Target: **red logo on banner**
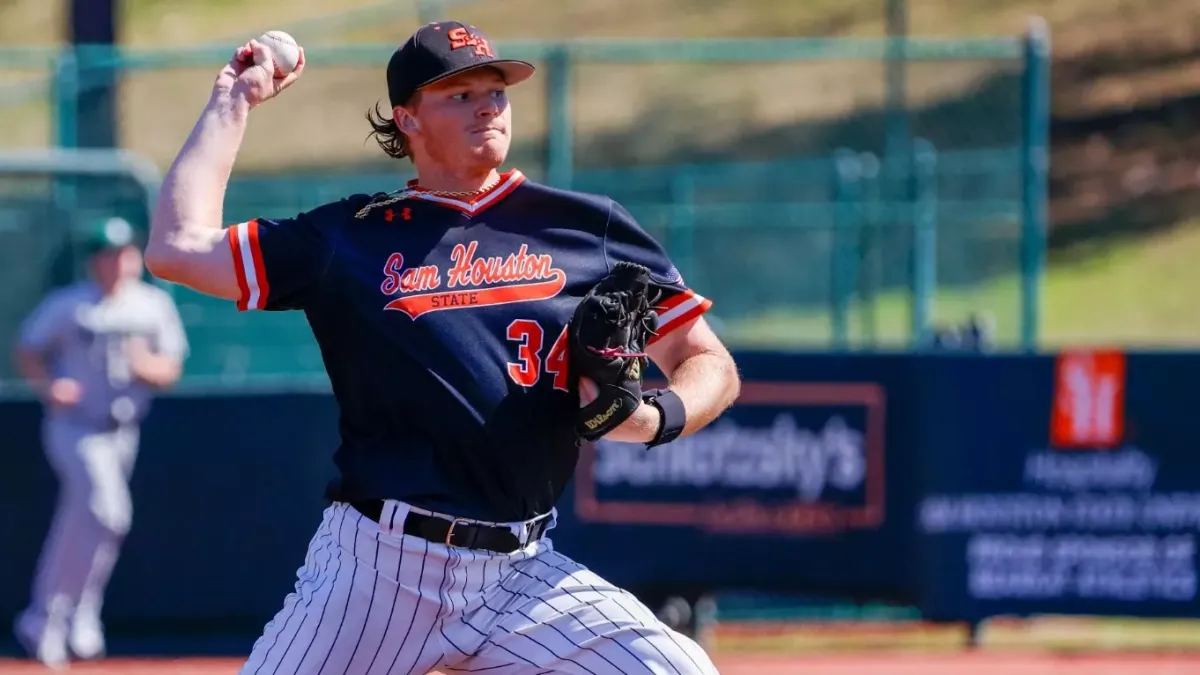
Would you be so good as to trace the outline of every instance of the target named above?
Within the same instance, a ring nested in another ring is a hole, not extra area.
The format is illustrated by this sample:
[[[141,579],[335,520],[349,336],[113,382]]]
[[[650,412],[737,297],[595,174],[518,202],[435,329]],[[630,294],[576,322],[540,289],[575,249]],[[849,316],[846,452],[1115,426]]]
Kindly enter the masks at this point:
[[[1060,448],[1113,448],[1122,441],[1124,434],[1124,403],[1126,368],[1125,354],[1113,351],[1071,351],[1058,355],[1055,369],[1054,398],[1051,426],[1051,445]]]

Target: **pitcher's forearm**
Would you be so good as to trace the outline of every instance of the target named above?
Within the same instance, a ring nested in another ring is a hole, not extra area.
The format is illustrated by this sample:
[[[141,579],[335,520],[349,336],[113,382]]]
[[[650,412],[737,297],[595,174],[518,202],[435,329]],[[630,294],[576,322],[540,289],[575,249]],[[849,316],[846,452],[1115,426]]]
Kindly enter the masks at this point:
[[[223,226],[222,210],[227,184],[246,129],[249,107],[245,102],[217,92],[202,113],[182,149],[162,182],[147,248],[147,258],[168,256],[175,252],[201,252],[214,246],[219,239],[215,235]]]
[[[223,226],[223,203],[230,174],[246,128],[249,106],[235,98],[216,93],[205,108],[161,185],[144,257],[146,268],[156,277],[217,297],[234,300],[240,296],[239,284]]]

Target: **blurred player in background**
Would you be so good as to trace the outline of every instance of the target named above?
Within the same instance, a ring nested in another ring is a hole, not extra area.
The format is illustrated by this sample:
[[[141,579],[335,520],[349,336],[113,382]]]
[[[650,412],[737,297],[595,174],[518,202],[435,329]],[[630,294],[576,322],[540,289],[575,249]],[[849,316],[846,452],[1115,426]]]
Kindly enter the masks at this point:
[[[177,309],[168,293],[142,280],[142,258],[130,223],[113,217],[95,225],[87,239],[89,278],[51,292],[21,325],[16,356],[18,370],[44,403],[42,445],[59,482],[58,503],[53,523],[41,554],[28,608],[16,620],[15,633],[29,654],[52,668],[65,664],[73,656],[83,659],[101,658],[106,651],[101,616],[104,593],[124,537],[131,524],[132,506],[128,485],[138,447],[139,423],[146,414],[153,391],[173,385],[179,379],[188,344]]]

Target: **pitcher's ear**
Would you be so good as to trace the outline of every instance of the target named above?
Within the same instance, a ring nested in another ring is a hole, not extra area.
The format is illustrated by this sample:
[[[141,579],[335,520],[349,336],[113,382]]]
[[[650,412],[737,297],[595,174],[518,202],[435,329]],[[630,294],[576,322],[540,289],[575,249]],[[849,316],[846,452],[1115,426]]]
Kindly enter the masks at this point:
[[[421,130],[419,123],[413,114],[404,107],[398,106],[393,109],[393,117],[398,129],[406,133],[410,133]]]

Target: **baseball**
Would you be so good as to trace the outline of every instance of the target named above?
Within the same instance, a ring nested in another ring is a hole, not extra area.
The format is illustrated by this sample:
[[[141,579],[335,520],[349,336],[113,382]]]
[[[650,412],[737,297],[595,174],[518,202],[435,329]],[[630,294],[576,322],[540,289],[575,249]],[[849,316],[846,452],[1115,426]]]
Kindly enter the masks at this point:
[[[596,400],[599,395],[599,389],[597,384],[589,378],[581,377],[579,380],[579,386],[580,408],[584,407]]]
[[[284,78],[292,72],[299,62],[300,54],[300,47],[294,38],[284,31],[273,30],[265,33],[257,38],[257,42],[267,47],[270,52],[275,65],[275,78],[280,79]]]

